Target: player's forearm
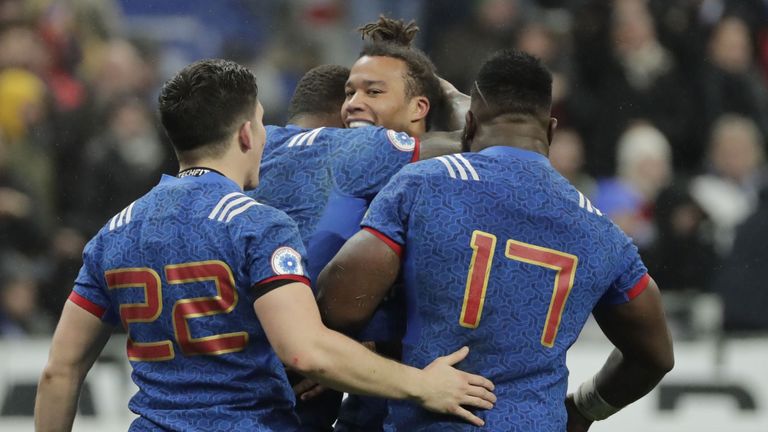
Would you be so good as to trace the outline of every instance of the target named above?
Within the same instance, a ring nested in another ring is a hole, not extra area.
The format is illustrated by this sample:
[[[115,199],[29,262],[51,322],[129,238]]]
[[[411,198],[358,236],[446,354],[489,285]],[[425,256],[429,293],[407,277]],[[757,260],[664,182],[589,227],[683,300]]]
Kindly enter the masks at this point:
[[[81,374],[74,370],[57,370],[47,367],[43,373],[39,382],[37,392],[34,414],[35,420],[35,431],[40,432],[50,432],[71,431],[75,416],[78,397],[83,378]]]
[[[421,370],[384,358],[372,352],[362,345],[336,332],[329,330],[319,337],[314,345],[310,364],[298,365],[302,373],[327,387],[350,393],[384,397],[390,399],[404,399],[420,402],[420,392],[423,388]]]
[[[672,367],[672,359],[668,362],[660,361],[651,362],[646,360],[632,358],[623,355],[618,349],[614,349],[606,362],[597,375],[595,383],[598,392],[606,402],[618,408],[623,407],[639,399],[651,391]]]

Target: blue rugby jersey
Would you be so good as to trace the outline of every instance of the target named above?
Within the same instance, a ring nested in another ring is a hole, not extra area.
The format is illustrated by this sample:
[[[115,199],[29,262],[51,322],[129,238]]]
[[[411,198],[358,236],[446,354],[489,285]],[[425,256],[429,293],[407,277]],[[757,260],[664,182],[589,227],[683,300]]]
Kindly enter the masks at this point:
[[[418,158],[418,139],[403,133],[379,127],[368,127],[352,129],[327,128],[305,129],[290,124],[285,127],[267,126],[267,141],[261,167],[260,181],[257,188],[246,193],[259,201],[283,211],[297,222],[301,236],[307,249],[308,270],[313,281],[347,239],[356,232],[369,202],[399,169]]]
[[[258,200],[284,211],[297,222],[307,253],[307,269],[313,284],[320,272],[346,241],[359,230],[359,225],[370,201],[401,168],[419,157],[419,140],[405,133],[379,127],[367,127],[352,129],[326,128],[306,129],[291,125],[284,127],[268,126],[265,150],[261,166],[260,182],[256,189],[247,193]],[[404,310],[401,298],[392,297],[381,305],[370,324],[359,336],[359,340],[400,340],[404,324]],[[339,421],[353,423],[364,429],[373,430],[379,428],[385,411],[383,400],[350,395],[340,413]],[[306,402],[299,401],[297,409],[303,425],[321,430],[329,427],[335,420],[341,395],[327,392],[320,397]]]
[[[495,383],[498,400],[493,410],[476,412],[486,421],[485,431],[563,431],[567,421],[563,403],[567,389],[566,351],[576,339],[594,307],[601,302],[615,304],[631,300],[647,286],[649,275],[630,239],[552,168],[544,155],[510,147],[492,147],[479,152],[443,156],[404,167],[374,199],[362,225],[402,254],[405,297],[408,307],[407,329],[403,342],[403,362],[422,369],[434,359],[468,344],[471,354],[456,367],[487,377]],[[454,431],[476,430],[472,425],[398,401],[391,401],[385,430]]]
[[[261,204],[249,197],[231,180],[213,171],[198,177],[164,177],[156,187],[112,218],[85,247],[83,264],[70,299],[107,322],[124,325],[129,337],[127,352],[133,370],[132,378],[140,390],[130,401],[129,408],[140,416],[132,425],[131,430],[229,431],[234,430],[289,431],[298,429],[298,419],[293,411],[295,400],[283,367],[270,345],[253,309],[253,303],[273,282],[281,280],[309,283],[302,259],[304,250],[295,223],[281,211]]]

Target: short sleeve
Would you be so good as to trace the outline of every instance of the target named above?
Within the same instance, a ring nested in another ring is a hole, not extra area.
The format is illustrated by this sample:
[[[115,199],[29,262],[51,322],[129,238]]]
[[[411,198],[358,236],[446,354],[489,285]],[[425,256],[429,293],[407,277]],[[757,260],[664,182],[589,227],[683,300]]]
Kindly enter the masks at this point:
[[[112,305],[112,299],[108,294],[103,273],[98,267],[96,256],[99,250],[98,237],[91,240],[85,248],[83,254],[83,264],[75,281],[74,287],[68,299],[83,309],[89,312],[101,320],[113,325],[119,323],[119,318]]]
[[[600,300],[600,304],[605,305],[614,305],[628,302],[639,295],[648,285],[650,281],[650,277],[647,269],[640,257],[637,248],[628,237],[622,234],[625,243],[623,249],[622,258],[616,272],[616,276],[609,288]]]
[[[417,170],[418,164],[405,168],[393,177],[390,183],[385,186],[372,202],[361,223],[363,227],[386,242],[400,255],[397,245],[401,248],[405,245],[409,218],[423,182],[423,177]]]
[[[333,150],[333,162],[332,169],[336,188],[339,193],[350,196],[369,199],[376,195],[392,177],[403,167],[413,161],[418,160],[419,140],[405,133],[378,127],[367,127],[352,130]]]
[[[246,264],[250,286],[253,292],[265,293],[258,288],[267,285],[275,286],[275,281],[300,282],[310,285],[306,272],[305,251],[295,222],[282,212],[272,209],[261,222],[261,227],[246,233]]]

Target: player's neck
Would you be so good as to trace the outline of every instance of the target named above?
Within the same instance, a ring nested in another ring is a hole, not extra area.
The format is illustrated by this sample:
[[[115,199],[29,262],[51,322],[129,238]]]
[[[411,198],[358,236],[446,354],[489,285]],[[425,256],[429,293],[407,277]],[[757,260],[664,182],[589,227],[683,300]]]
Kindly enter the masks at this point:
[[[340,114],[331,115],[333,114],[299,114],[288,120],[287,124],[291,124],[306,129],[314,129],[322,127],[333,127],[342,128],[343,126]]]
[[[477,134],[474,139],[471,147],[473,151],[479,151],[485,148],[496,146],[504,146],[513,147],[536,152],[547,156],[549,147],[546,131],[542,130],[540,125],[528,123],[494,123],[492,124],[484,124],[479,127]]]
[[[217,158],[200,158],[193,160],[179,161],[179,173],[192,168],[202,168],[217,172],[238,184],[241,189],[243,189],[247,180],[249,167],[244,164],[242,158],[236,158],[226,153],[224,156]]]

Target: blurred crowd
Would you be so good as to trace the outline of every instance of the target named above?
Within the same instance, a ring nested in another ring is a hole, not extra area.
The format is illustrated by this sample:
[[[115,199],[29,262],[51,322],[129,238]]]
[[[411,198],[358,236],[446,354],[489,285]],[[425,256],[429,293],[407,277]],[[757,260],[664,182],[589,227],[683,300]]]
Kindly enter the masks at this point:
[[[768,331],[768,284],[761,279],[761,265],[768,265],[768,175],[765,158],[768,129],[768,2],[761,0],[323,0],[163,0],[0,0],[0,338],[49,335],[80,267],[82,247],[107,219],[157,183],[161,173],[175,173],[176,166],[155,116],[156,94],[163,81],[183,65],[203,57],[225,57],[250,66],[257,72],[266,123],[282,124],[293,86],[305,71],[320,63],[352,64],[362,43],[354,29],[380,14],[416,21],[422,29],[417,44],[432,57],[441,75],[467,93],[483,57],[500,48],[515,47],[540,57],[555,75],[554,103],[559,126],[550,156],[553,165],[634,240],[651,272],[670,301],[670,312],[680,334],[694,336],[701,331]],[[701,310],[715,298],[714,312],[702,315]]]

